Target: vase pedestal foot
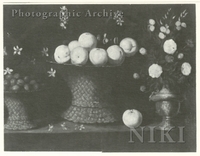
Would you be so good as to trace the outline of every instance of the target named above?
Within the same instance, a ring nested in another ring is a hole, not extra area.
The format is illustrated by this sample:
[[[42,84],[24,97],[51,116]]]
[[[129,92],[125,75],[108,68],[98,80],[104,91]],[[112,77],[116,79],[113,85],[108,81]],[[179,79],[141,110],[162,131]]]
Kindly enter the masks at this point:
[[[163,130],[167,131],[173,129],[171,128],[175,128],[174,127],[171,121],[171,117],[165,116],[167,117],[163,117],[163,121],[155,127],[157,128],[155,129],[159,130]]]

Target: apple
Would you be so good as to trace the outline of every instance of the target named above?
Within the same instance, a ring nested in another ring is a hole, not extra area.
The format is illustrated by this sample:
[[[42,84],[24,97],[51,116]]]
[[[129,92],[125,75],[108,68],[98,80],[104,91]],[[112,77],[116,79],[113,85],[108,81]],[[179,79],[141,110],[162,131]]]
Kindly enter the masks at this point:
[[[125,56],[129,57],[135,55],[138,50],[138,46],[136,41],[134,39],[130,38],[124,38],[122,41],[121,39],[120,46],[124,51],[125,52]]]
[[[123,114],[122,119],[125,125],[130,128],[136,128],[140,126],[142,122],[142,114],[137,110],[133,109],[131,110],[126,110]]]
[[[85,48],[81,47],[76,47],[78,48],[73,49],[71,53],[70,54],[71,59],[71,63],[75,65],[83,65],[87,63],[88,59],[89,55],[88,57],[88,52]]]
[[[88,32],[84,32],[86,33],[81,34],[78,39],[79,44],[80,42],[81,47],[85,48],[86,49],[89,51],[96,47],[97,45],[97,38],[92,34]]]
[[[55,50],[54,54],[54,58],[57,63],[62,64],[68,62],[70,59],[70,51],[68,47],[69,46],[63,45],[58,46]]]
[[[108,55],[106,51],[104,49],[100,48],[95,48],[91,50],[89,56],[90,60],[92,63],[94,65],[98,67],[101,66],[103,66],[107,63],[108,59]]]
[[[113,65],[120,65],[124,62],[125,58],[125,56],[122,48],[121,48],[117,45],[113,45],[109,47],[108,47],[107,51],[108,55],[108,62]]]
[[[69,47],[70,52],[75,48],[80,46],[80,44],[77,40],[73,40],[75,41],[71,41],[68,45],[68,49]]]

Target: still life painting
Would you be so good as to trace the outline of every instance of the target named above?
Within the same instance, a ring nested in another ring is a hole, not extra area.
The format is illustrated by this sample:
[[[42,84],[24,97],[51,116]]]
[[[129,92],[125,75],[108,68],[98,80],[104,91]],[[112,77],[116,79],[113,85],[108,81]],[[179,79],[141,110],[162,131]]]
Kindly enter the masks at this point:
[[[3,53],[4,67],[3,71],[4,79],[4,151],[90,151],[113,152],[196,152],[196,19],[195,4],[125,4],[121,5],[95,4],[23,4],[9,5],[3,5]]]

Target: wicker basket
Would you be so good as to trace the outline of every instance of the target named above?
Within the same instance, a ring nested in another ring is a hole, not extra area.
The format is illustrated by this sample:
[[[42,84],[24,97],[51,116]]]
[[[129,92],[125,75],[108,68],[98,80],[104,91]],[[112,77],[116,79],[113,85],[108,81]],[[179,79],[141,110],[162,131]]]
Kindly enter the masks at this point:
[[[5,93],[4,97],[4,101],[6,108],[7,106],[8,112],[8,117],[7,122],[4,126],[5,129],[14,130],[26,130],[34,128],[36,125],[31,122],[28,115],[26,103],[26,102],[31,99],[28,99],[26,93],[20,94],[22,93]],[[29,94],[28,92],[27,94]]]
[[[114,83],[116,70],[117,67],[94,67],[89,66],[81,67],[69,65],[60,65],[58,69],[60,73],[66,81],[71,91],[72,95],[72,105],[63,114],[63,118],[78,123],[108,123],[113,122],[117,120],[115,107],[112,95],[112,87]]]

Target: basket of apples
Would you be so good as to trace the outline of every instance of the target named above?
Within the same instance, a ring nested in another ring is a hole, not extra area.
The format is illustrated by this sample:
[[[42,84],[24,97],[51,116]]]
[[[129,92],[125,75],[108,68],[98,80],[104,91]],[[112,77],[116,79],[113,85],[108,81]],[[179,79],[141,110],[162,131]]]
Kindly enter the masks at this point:
[[[80,35],[78,39],[72,41],[66,45],[61,45],[56,48],[54,54],[54,61],[49,62],[56,65],[57,69],[62,76],[65,80],[71,91],[72,95],[72,103],[70,107],[64,112],[62,116],[66,119],[78,123],[110,123],[118,120],[117,114],[116,114],[114,98],[112,96],[112,88],[114,84],[118,67],[124,62],[126,56],[129,57],[134,55],[138,50],[136,41],[131,38],[126,38],[121,41],[119,45],[115,44],[110,46],[106,49],[100,48],[97,47],[97,38],[92,34],[87,32]]]
[[[7,106],[8,114],[8,118],[6,124],[3,126],[7,129],[12,130],[24,130],[31,129],[37,126],[36,125],[36,124],[32,122],[29,116],[28,110],[28,106],[33,100],[33,93],[35,93],[41,90],[44,86],[44,84],[33,76],[23,75],[18,74],[20,73],[15,73],[13,74],[11,73],[4,76],[4,101],[6,108]]]

